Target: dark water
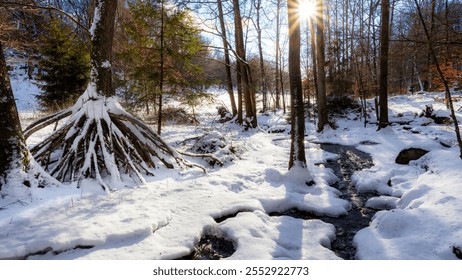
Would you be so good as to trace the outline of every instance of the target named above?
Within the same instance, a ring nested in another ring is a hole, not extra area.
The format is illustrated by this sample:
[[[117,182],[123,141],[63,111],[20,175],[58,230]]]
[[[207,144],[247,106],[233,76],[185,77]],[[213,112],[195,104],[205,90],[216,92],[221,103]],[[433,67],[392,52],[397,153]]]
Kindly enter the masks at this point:
[[[217,260],[229,257],[235,252],[235,247],[231,240],[229,240],[223,237],[219,237],[214,235],[206,235],[201,238],[199,242],[195,247],[194,251],[189,255],[179,258],[179,260]]]
[[[326,151],[340,155],[337,159],[328,161],[325,165],[327,168],[331,168],[339,179],[333,186],[342,192],[341,198],[351,202],[351,208],[346,216],[334,217],[319,216],[313,213],[301,211],[297,209],[292,209],[282,213],[270,213],[270,215],[277,216],[287,215],[295,218],[306,219],[319,219],[327,223],[333,224],[336,229],[336,238],[331,245],[331,249],[338,256],[344,259],[350,260],[355,259],[356,248],[353,244],[353,239],[356,233],[361,229],[367,227],[376,211],[365,207],[366,200],[376,195],[372,193],[363,193],[359,194],[351,181],[351,177],[354,172],[373,166],[373,161],[369,154],[363,152],[352,146],[348,146],[336,144],[325,144],[321,144],[321,148]]]
[[[340,257],[350,260],[355,258],[356,249],[353,244],[353,236],[361,229],[367,227],[376,211],[365,207],[365,202],[376,194],[364,193],[359,194],[351,181],[351,177],[354,172],[364,169],[369,168],[373,166],[373,161],[369,154],[363,152],[351,146],[347,146],[335,144],[321,144],[321,148],[326,151],[339,155],[338,159],[327,162],[326,167],[333,169],[334,173],[339,177],[339,181],[332,186],[343,192],[341,198],[349,201],[352,207],[347,216],[338,217],[338,218],[323,217],[322,220],[332,224],[336,227],[336,238],[331,245],[331,249]]]

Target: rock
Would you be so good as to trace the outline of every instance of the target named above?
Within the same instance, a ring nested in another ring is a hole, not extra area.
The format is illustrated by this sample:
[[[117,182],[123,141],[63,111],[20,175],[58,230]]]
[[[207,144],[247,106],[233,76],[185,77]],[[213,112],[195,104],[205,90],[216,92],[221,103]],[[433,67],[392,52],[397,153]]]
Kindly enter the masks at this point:
[[[424,155],[428,153],[428,151],[418,148],[408,148],[410,149],[405,149],[400,152],[395,160],[396,163],[399,164],[409,164],[410,161],[419,159],[420,158]]]
[[[441,111],[435,112],[432,105],[426,105],[425,109],[424,109],[420,115],[420,117],[424,117],[429,118],[434,120],[435,124],[442,124],[447,125],[452,123],[452,119],[451,118],[447,112]]]
[[[226,107],[222,106],[221,106],[216,107],[216,108],[220,117],[219,121],[220,123],[224,123],[229,121],[233,119],[233,116]]]

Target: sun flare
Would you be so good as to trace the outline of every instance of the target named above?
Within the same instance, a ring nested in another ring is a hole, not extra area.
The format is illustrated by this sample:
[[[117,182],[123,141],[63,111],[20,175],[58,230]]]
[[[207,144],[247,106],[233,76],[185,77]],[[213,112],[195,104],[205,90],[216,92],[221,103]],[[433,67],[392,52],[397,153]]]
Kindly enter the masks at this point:
[[[305,19],[307,19],[314,16],[316,13],[316,0],[300,0],[299,5],[299,10],[300,18]]]

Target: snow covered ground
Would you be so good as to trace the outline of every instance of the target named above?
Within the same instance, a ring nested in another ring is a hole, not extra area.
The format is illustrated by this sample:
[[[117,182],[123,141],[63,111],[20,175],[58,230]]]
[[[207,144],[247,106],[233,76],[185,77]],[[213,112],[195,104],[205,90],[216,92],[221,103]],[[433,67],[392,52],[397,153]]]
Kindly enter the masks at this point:
[[[338,128],[317,135],[313,123],[307,122],[307,155],[310,174],[295,170],[288,171],[289,133],[266,133],[270,127],[287,128],[286,117],[279,112],[259,116],[260,129],[245,131],[235,125],[218,123],[215,105],[228,102],[226,93],[216,92],[217,103],[204,104],[195,110],[201,122],[199,126],[168,125],[161,136],[177,149],[186,150],[192,142],[184,140],[213,132],[223,137],[218,155],[225,159],[225,166],[208,167],[207,175],[198,169],[170,170],[162,168],[155,170],[155,176],[147,178],[147,185],[140,185],[128,181],[127,186],[107,195],[96,183],[87,181],[78,189],[73,185],[42,189],[32,189],[12,204],[5,199],[0,199],[0,259],[144,259],[173,259],[189,255],[203,235],[208,234],[222,236],[232,241],[237,251],[228,259],[340,259],[328,248],[335,237],[335,226],[316,219],[303,220],[285,216],[273,216],[268,213],[281,212],[293,208],[334,217],[345,215],[350,207],[347,201],[339,198],[340,192],[329,186],[337,179],[331,170],[321,164],[336,156],[320,149],[318,142],[324,142],[354,145],[361,150],[371,154],[375,165],[369,169],[357,172],[353,178],[359,191],[375,191],[381,195],[368,202],[370,206],[388,209],[377,212],[369,227],[359,231],[354,240],[358,259],[457,259],[453,251],[462,248],[462,162],[452,126],[434,124],[432,120],[419,116],[425,105],[432,104],[436,112],[447,112],[443,104],[433,101],[442,94],[423,94],[390,98],[390,120],[403,122],[377,132],[374,124],[364,128],[362,122],[352,113],[337,121]],[[429,153],[408,165],[395,164],[395,158],[402,149],[411,147],[427,149]],[[27,144],[35,145],[49,130],[33,135]],[[308,187],[304,182],[312,175],[316,184]],[[462,106],[462,102],[455,102],[456,110]],[[230,217],[222,221],[216,222],[220,217]],[[458,111],[458,116],[462,121],[462,113]]]
[[[32,117],[38,113],[39,107],[36,100],[35,96],[41,93],[41,91],[37,84],[35,80],[28,79],[25,62],[22,61],[25,59],[19,59],[13,55],[9,55],[8,65],[15,65],[14,69],[9,72],[11,85],[16,98],[16,105],[19,111],[21,111],[24,117]],[[23,65],[23,67],[19,67],[19,65]]]

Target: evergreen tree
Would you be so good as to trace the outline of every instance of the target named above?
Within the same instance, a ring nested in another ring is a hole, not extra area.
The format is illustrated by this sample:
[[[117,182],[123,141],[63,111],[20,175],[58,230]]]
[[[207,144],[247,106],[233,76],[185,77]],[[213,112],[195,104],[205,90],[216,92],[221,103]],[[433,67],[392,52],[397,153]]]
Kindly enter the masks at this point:
[[[138,1],[128,2],[128,14],[121,20],[125,38],[123,43],[119,44],[116,56],[118,60],[118,78],[123,77],[122,86],[125,90],[124,99],[137,106],[144,105],[148,110],[151,105],[156,105],[155,100],[159,100],[159,95],[163,93],[175,94],[188,105],[196,97],[203,96],[203,87],[207,84],[203,75],[203,63],[196,57],[208,55],[204,51],[200,31],[195,25],[188,11],[166,4],[163,9],[157,1]]]
[[[40,87],[44,92],[38,96],[41,106],[45,109],[50,109],[55,110],[73,104],[85,89],[89,78],[90,61],[89,50],[82,41],[78,39],[70,26],[66,25],[59,19],[55,18],[50,21],[49,25],[45,28],[45,32],[42,36],[39,50],[42,56],[38,63],[42,73],[38,78],[41,83]]]

